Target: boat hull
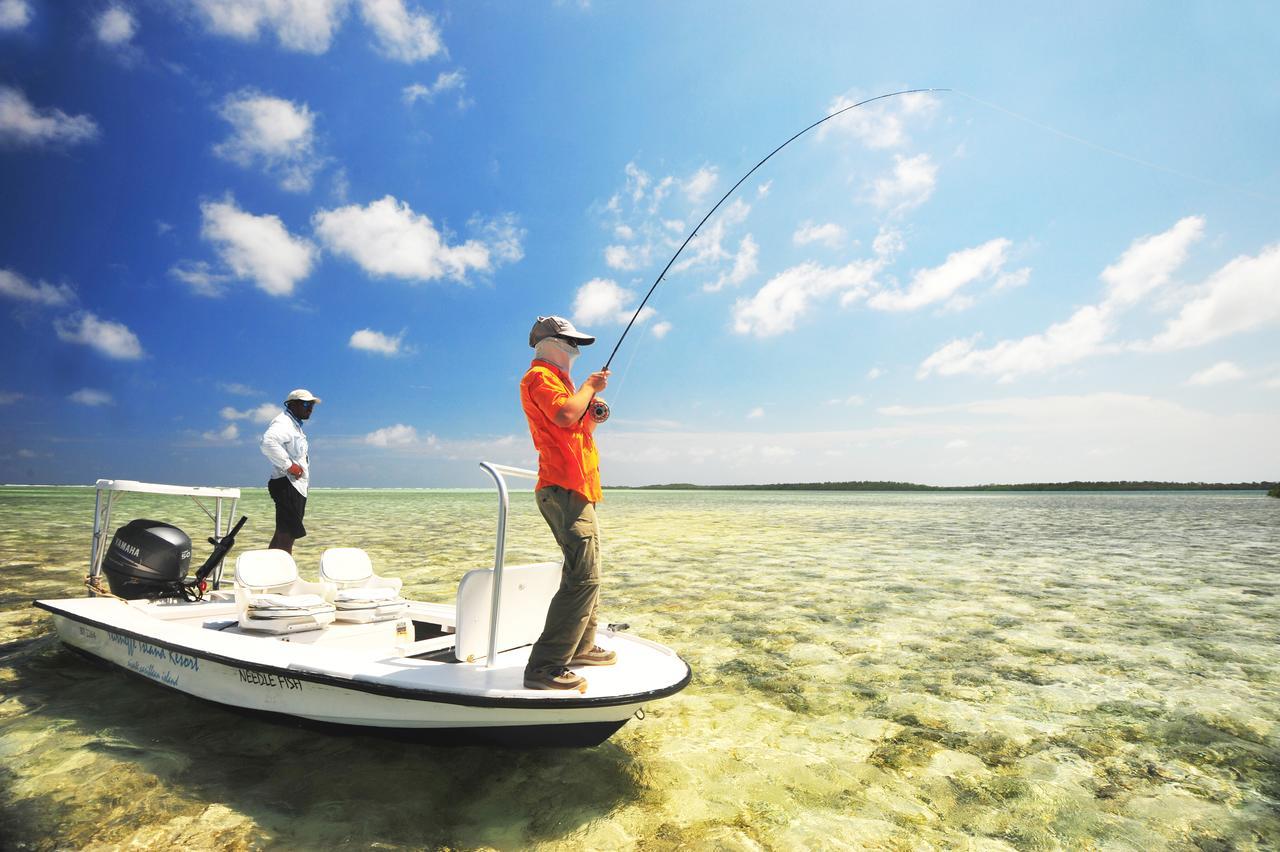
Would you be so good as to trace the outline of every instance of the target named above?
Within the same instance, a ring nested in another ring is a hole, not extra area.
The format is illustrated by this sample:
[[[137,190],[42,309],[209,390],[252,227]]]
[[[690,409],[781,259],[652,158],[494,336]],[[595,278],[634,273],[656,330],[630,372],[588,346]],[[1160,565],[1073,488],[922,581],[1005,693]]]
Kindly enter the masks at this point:
[[[72,649],[164,687],[231,708],[317,728],[398,737],[440,743],[485,742],[526,747],[549,746],[588,746],[598,744],[618,730],[654,696],[648,695],[602,701],[556,695],[522,699],[434,693],[375,682],[341,678],[315,671],[301,671],[239,660],[167,642],[59,610],[40,601],[36,604],[49,611],[60,639]]]

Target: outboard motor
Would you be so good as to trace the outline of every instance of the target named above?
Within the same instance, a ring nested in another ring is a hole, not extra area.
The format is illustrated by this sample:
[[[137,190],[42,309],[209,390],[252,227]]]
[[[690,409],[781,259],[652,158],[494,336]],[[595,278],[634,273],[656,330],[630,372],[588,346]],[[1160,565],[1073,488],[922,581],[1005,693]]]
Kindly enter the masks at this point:
[[[112,595],[128,600],[147,599],[182,598],[189,601],[201,600],[208,586],[207,579],[235,545],[235,538],[248,519],[243,515],[228,534],[220,538],[209,537],[213,550],[191,580],[187,579],[191,555],[191,540],[181,529],[163,522],[143,519],[135,520],[118,529],[103,559],[103,566]]]
[[[180,529],[170,524],[152,520],[140,519],[129,522],[117,530],[103,560],[103,567],[112,595],[131,600],[173,596],[173,590],[180,588],[188,573],[191,555],[191,538]]]

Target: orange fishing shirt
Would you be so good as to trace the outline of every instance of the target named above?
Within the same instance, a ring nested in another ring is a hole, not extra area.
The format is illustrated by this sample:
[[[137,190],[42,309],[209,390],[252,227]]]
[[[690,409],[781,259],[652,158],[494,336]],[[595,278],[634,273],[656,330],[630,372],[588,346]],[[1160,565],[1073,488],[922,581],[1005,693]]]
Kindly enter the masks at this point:
[[[539,458],[537,489],[552,485],[557,485],[580,494],[594,504],[602,499],[599,471],[599,455],[592,435],[587,429],[585,417],[568,427],[559,426],[554,421],[555,415],[576,390],[568,374],[549,362],[535,359],[521,381],[521,402]]]

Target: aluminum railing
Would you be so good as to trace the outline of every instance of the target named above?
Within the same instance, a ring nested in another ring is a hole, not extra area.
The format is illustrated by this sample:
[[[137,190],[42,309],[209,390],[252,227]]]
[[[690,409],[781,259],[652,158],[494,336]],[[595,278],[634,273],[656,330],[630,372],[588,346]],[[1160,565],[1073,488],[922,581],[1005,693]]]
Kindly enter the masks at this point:
[[[504,475],[537,480],[538,473],[534,471],[481,461],[480,466],[493,478],[497,486],[500,500],[491,601],[489,642],[485,668],[492,668],[495,664],[502,591],[502,577],[505,549],[506,521],[509,503],[509,494]]]

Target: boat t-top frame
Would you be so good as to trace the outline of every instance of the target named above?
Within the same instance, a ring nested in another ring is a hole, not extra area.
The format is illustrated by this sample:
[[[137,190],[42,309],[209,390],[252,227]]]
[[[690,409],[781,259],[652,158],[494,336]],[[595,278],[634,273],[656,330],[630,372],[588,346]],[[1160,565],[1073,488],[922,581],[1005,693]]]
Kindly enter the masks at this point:
[[[113,505],[126,493],[140,493],[187,496],[210,518],[214,525],[213,538],[220,539],[229,532],[240,495],[240,488],[224,487],[179,486],[124,480],[100,479],[96,481],[94,527],[87,581],[89,596],[95,596],[104,591],[100,585],[101,568],[109,538],[113,533],[110,523]],[[219,588],[224,565],[220,562],[213,576],[213,589]],[[229,511],[224,514],[224,500],[231,500]],[[203,501],[213,500],[213,512]]]

